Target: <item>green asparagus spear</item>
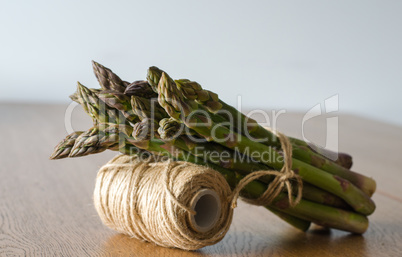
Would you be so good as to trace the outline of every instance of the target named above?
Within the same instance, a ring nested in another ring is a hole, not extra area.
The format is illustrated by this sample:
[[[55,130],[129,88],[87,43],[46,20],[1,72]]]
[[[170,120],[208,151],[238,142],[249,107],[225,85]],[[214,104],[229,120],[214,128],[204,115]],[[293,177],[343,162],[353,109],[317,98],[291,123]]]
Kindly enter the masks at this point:
[[[311,143],[307,143],[302,140],[298,139],[290,139],[295,141],[293,143],[301,147],[305,146],[312,150],[313,152],[318,154],[318,155],[326,158],[331,157],[331,160],[334,159],[333,157],[337,156],[336,160],[334,160],[335,163],[346,169],[350,169],[353,165],[353,161],[352,156],[346,153],[338,152],[334,152],[316,145]]]
[[[76,138],[77,138],[84,132],[82,131],[76,131],[70,134],[64,139],[55,147],[53,152],[51,156],[50,155],[50,159],[60,159],[68,157],[69,153],[70,155],[71,150],[75,143]]]
[[[153,91],[151,86],[149,85],[147,81],[136,81],[127,86],[127,87],[124,92],[125,95],[130,96],[137,96],[149,99],[156,98],[157,98],[158,94]]]
[[[104,151],[109,148],[115,150],[118,145],[118,134],[114,133],[108,133],[100,132],[97,127],[93,127],[76,138],[75,143],[68,157],[77,157],[84,156],[90,154],[99,153]]]
[[[130,83],[125,81],[123,81],[114,73],[109,69],[98,63],[94,61],[92,61],[94,73],[102,89],[107,90],[112,90],[117,92],[124,93],[124,92],[126,88]]]
[[[136,96],[132,95],[134,96],[131,96],[131,103],[132,109],[135,115],[137,115],[141,120],[146,118],[150,118],[156,120],[158,123],[161,119],[169,117],[167,113],[165,111],[159,104],[156,98],[154,99],[149,99],[142,97]]]
[[[104,131],[97,131],[97,128],[92,128],[85,132],[80,131],[74,132],[68,136],[55,147],[54,151],[50,157],[50,159],[60,159],[68,157],[76,157],[99,153],[107,149],[115,151],[119,151],[124,154],[135,155],[143,154],[147,154],[147,152],[132,145],[122,140],[120,133],[114,128],[109,127]]]
[[[158,85],[163,72],[165,72],[154,66],[153,66],[148,69],[147,77],[146,77],[148,82],[152,89],[155,93],[158,93]]]
[[[306,147],[300,146],[300,144],[293,146],[293,155],[295,159],[302,160],[307,163],[315,167],[323,170],[329,173],[340,177],[349,181],[354,185],[359,188],[365,193],[369,196],[373,195],[376,189],[376,183],[373,179],[349,170],[337,164],[313,151],[308,151]]]
[[[101,91],[98,95],[99,99],[106,103],[109,107],[117,109],[128,121],[134,123],[139,121],[138,116],[135,114],[131,105],[130,98],[122,93],[120,93],[113,91]]]
[[[98,94],[100,93],[100,90],[93,89],[89,89],[80,83],[78,81],[77,87],[77,91],[69,97],[80,104],[88,115],[93,119],[94,125],[98,123],[103,123],[114,122],[119,120],[118,113],[117,111],[110,108],[103,102],[99,100]]]

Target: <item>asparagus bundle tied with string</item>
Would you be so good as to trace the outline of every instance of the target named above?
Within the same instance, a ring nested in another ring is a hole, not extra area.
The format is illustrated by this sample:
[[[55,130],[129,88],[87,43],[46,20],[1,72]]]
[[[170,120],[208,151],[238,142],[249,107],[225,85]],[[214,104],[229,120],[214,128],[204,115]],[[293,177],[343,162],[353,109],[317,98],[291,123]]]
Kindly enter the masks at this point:
[[[368,226],[367,216],[374,212],[375,205],[371,198],[375,190],[376,185],[374,180],[361,174],[351,171],[352,157],[344,153],[337,153],[338,159],[334,161],[326,157],[335,154],[295,138],[287,138],[262,127],[256,122],[219,99],[218,95],[201,87],[198,83],[187,79],[174,80],[165,72],[155,67],[149,67],[145,80],[137,80],[131,84],[121,79],[109,69],[93,61],[94,71],[102,89],[89,89],[80,84],[71,98],[80,104],[93,119],[94,127],[85,132],[74,132],[56,146],[51,158],[56,159],[68,157],[75,157],[101,152],[108,149],[128,154],[141,154],[161,156],[175,160],[181,160],[211,167],[222,174],[233,188],[255,172],[267,170],[282,171],[287,163],[293,175],[289,187],[285,187],[268,202],[265,207],[292,225],[302,230],[307,230],[311,222],[329,227],[357,233],[364,233]],[[245,199],[257,199],[276,181],[275,175],[263,175],[248,183],[240,192]],[[284,150],[284,141],[289,142],[289,154]]]

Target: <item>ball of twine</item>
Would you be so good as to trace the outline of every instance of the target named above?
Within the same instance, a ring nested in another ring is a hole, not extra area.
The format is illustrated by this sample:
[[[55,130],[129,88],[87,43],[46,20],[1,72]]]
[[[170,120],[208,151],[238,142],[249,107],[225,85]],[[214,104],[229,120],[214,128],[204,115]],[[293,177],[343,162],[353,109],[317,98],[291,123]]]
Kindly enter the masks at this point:
[[[232,192],[224,177],[214,170],[185,162],[155,162],[151,159],[144,162],[138,158],[125,155],[118,155],[98,171],[94,193],[94,204],[99,215],[104,224],[117,231],[138,239],[144,240],[165,247],[174,247],[189,250],[193,250],[217,243],[224,237],[231,224],[233,211],[228,200]],[[219,201],[218,205],[219,210],[213,223],[207,231],[194,227],[194,220],[195,211],[190,207],[196,194],[206,189],[215,192]]]
[[[145,161],[135,156],[119,155],[102,167],[98,172],[94,194],[94,203],[100,217],[104,224],[117,231],[138,239],[144,240],[165,247],[174,247],[187,250],[194,250],[219,242],[229,229],[240,192],[250,182],[264,176],[271,175],[275,177],[268,186],[265,192],[257,199],[246,199],[248,203],[259,205],[268,205],[280,193],[283,188],[287,189],[290,207],[297,205],[301,199],[303,182],[300,177],[291,170],[292,164],[292,148],[288,139],[282,133],[276,133],[280,140],[284,158],[284,165],[280,171],[272,170],[255,171],[244,177],[232,191],[224,177],[215,170],[205,167],[186,162],[157,162],[151,157]],[[208,204],[195,211],[200,198],[207,194],[217,201],[214,207],[215,212],[204,213],[212,207]],[[292,197],[291,179],[295,179],[297,183],[297,192],[296,197]],[[207,217],[207,225],[195,218],[199,215],[198,211],[203,212]]]

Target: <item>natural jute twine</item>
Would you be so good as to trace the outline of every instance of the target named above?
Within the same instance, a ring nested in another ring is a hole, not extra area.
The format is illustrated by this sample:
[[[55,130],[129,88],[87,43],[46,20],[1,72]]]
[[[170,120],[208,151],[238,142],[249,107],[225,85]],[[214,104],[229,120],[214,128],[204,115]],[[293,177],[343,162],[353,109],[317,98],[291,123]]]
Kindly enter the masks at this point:
[[[275,176],[265,192],[257,199],[243,199],[252,204],[261,205],[268,205],[286,187],[289,197],[289,202],[292,207],[301,200],[302,182],[300,177],[291,170],[292,150],[290,142],[284,135],[277,133],[283,150],[284,160],[284,165],[281,171],[269,170],[252,172],[241,180],[232,192],[224,177],[216,171],[206,167],[184,162],[157,162],[151,157],[146,162],[134,156],[118,155],[101,168],[98,172],[94,194],[94,203],[100,217],[104,224],[121,233],[166,247],[174,247],[187,250],[193,250],[217,243],[224,237],[230,226],[233,214],[241,189],[250,182],[263,176],[270,175]],[[204,189],[209,189],[215,192],[220,202],[220,212],[215,224],[210,230],[201,232],[192,226],[191,215],[195,215],[195,211],[190,207],[193,196]],[[295,179],[298,185],[296,197],[292,197],[292,187],[289,179]]]

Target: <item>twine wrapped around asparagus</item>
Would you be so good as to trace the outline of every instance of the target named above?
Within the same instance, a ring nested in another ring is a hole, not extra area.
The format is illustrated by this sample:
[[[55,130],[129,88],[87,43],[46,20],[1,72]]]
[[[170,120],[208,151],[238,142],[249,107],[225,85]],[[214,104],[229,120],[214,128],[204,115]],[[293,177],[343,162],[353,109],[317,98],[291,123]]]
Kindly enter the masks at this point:
[[[143,154],[157,156],[164,156],[171,159],[185,161],[213,168],[224,176],[231,187],[235,189],[240,181],[247,182],[239,193],[245,199],[257,199],[277,183],[290,182],[268,202],[264,202],[265,207],[293,226],[304,231],[308,229],[311,222],[321,225],[356,233],[364,233],[368,226],[367,216],[374,212],[375,205],[371,198],[376,188],[376,181],[361,174],[351,171],[352,157],[344,153],[339,153],[336,162],[326,158],[328,154],[327,150],[314,147],[299,139],[289,138],[289,147],[282,147],[284,136],[278,140],[278,136],[224,102],[214,93],[204,89],[196,82],[186,79],[173,80],[167,73],[155,67],[149,67],[146,81],[136,81],[131,84],[122,80],[108,68],[93,62],[94,71],[102,89],[89,89],[78,83],[77,92],[70,97],[81,105],[93,119],[94,125],[88,132],[74,132],[56,146],[51,159],[80,156],[100,152],[108,149],[131,155]],[[273,170],[277,172],[287,166],[294,174],[291,178],[301,178],[303,186],[301,194],[296,194],[299,183],[293,179],[278,182],[277,176],[265,174],[258,177],[256,171]],[[252,178],[249,182],[243,177]],[[288,158],[286,162],[284,156]]]

